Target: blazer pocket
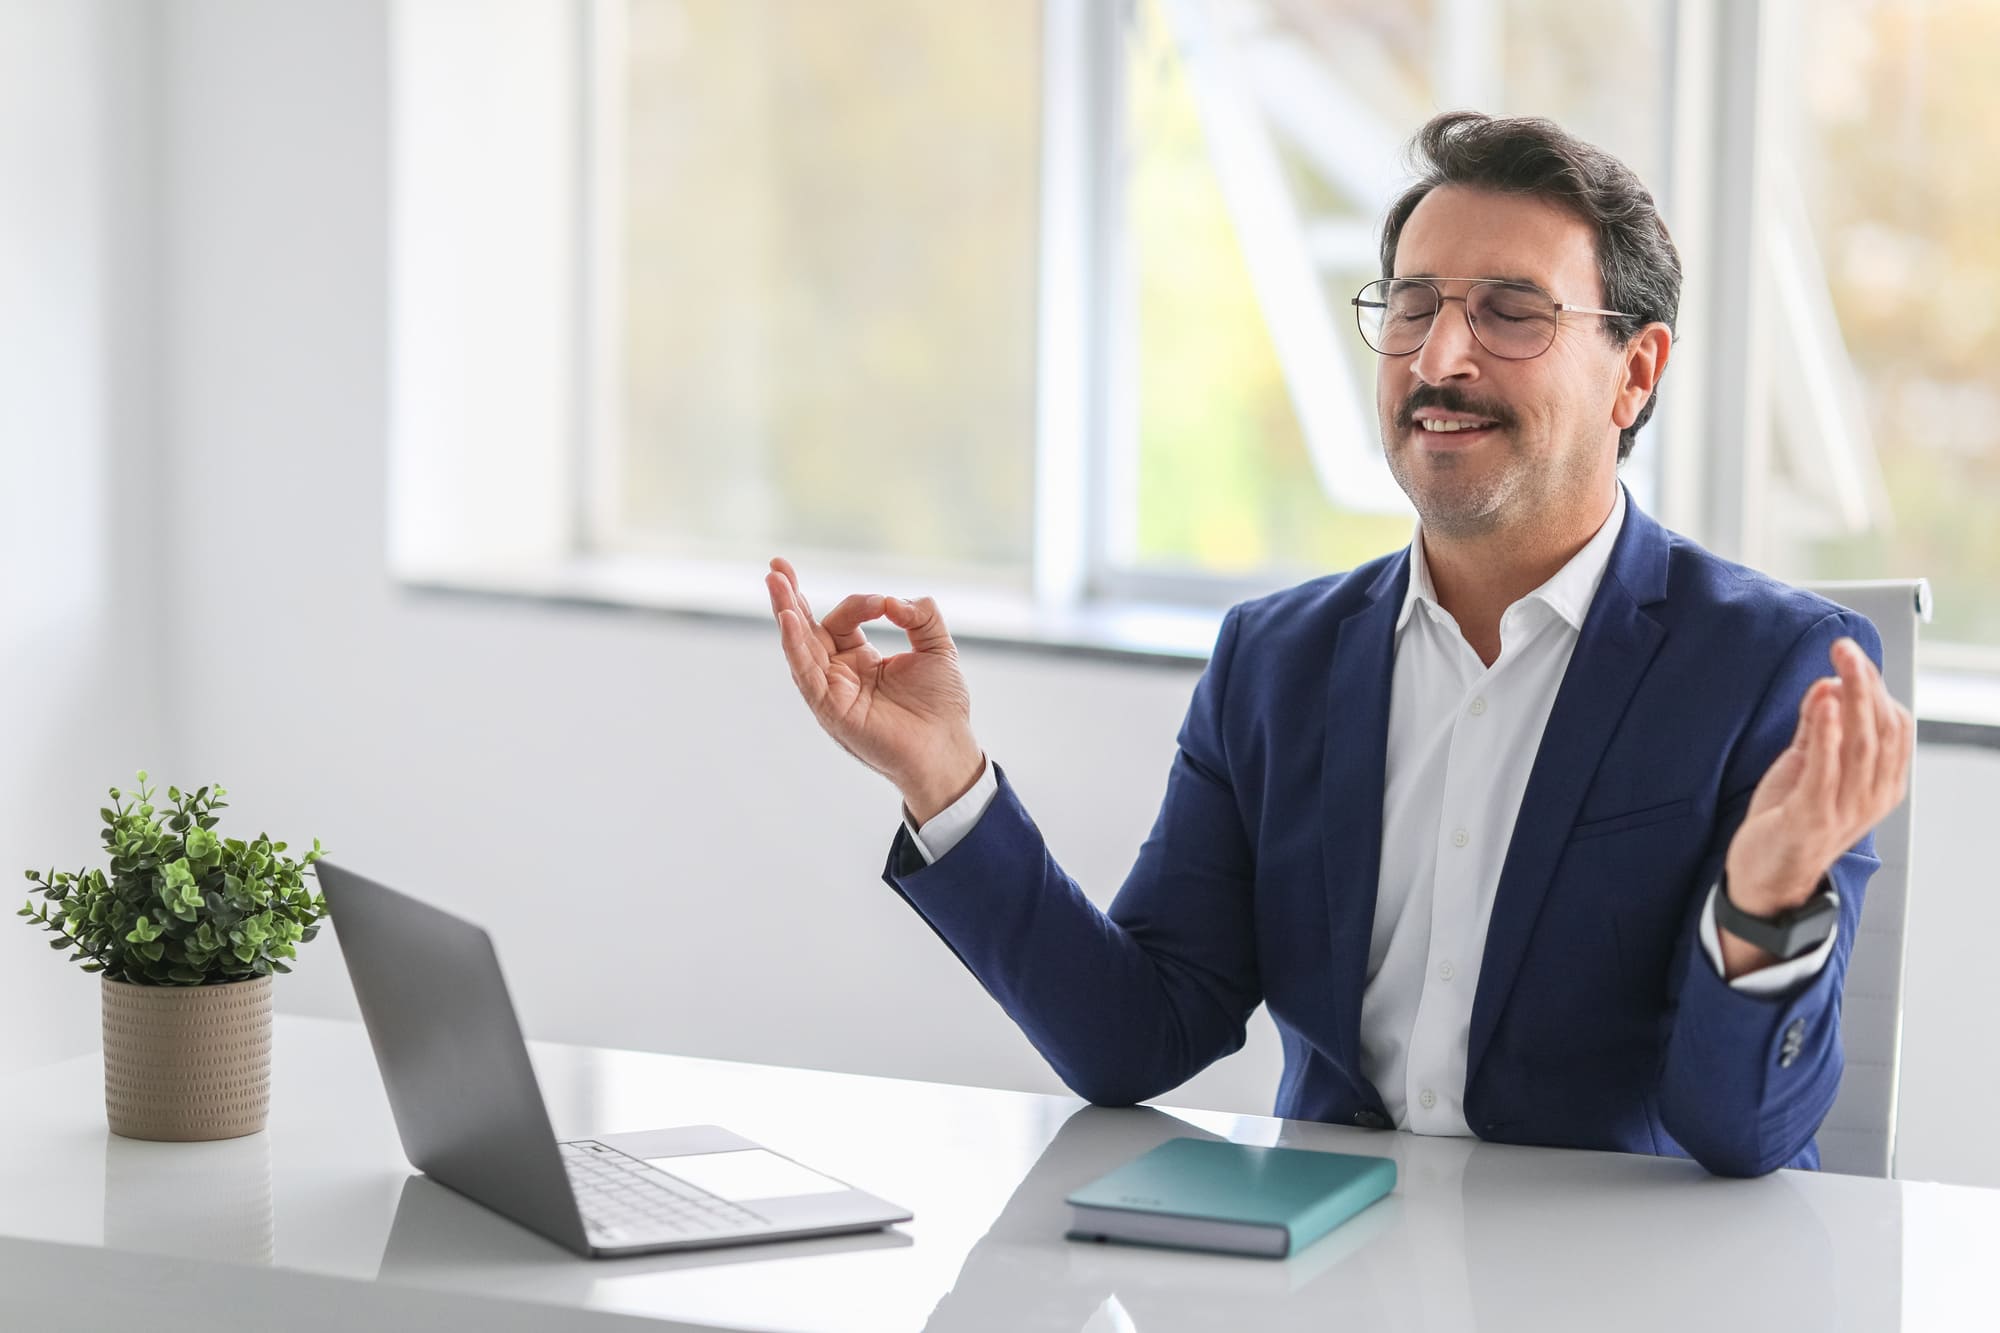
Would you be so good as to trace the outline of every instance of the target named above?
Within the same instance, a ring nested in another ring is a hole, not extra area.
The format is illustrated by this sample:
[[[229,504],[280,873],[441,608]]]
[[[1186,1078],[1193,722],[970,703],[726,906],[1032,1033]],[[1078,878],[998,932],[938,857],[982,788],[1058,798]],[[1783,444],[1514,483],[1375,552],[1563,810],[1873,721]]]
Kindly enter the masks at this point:
[[[1693,807],[1692,797],[1673,801],[1582,822],[1574,826],[1570,841],[1575,842],[1633,830],[1681,818],[1690,813]]]

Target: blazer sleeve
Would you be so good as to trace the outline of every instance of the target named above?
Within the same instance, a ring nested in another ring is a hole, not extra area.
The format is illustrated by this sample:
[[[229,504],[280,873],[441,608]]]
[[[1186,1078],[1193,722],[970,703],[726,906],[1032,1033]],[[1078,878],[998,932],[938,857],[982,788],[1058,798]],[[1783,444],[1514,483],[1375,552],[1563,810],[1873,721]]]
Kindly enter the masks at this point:
[[[1759,1176],[1795,1160],[1808,1148],[1836,1096],[1843,1067],[1839,1001],[1869,878],[1878,866],[1871,832],[1835,862],[1828,873],[1840,900],[1838,935],[1832,954],[1817,973],[1784,992],[1759,994],[1732,988],[1718,974],[1697,942],[1698,921],[1710,887],[1719,877],[1730,841],[1742,823],[1757,783],[1794,737],[1802,697],[1814,680],[1830,673],[1830,647],[1841,636],[1854,637],[1879,667],[1882,657],[1879,635],[1869,620],[1850,612],[1835,612],[1814,623],[1788,651],[1755,710],[1725,776],[1715,833],[1706,853],[1671,972],[1670,1027],[1659,1083],[1660,1115],[1669,1133],[1712,1173],[1730,1176]]]
[[[1252,905],[1253,855],[1229,776],[1223,723],[1240,619],[1234,610],[1224,620],[1214,653],[1194,692],[1155,825],[1108,912],[1100,911],[1058,865],[1003,771],[999,793],[978,823],[952,850],[928,866],[900,829],[883,877],[927,922],[1018,1025],[1070,1089],[1096,1104],[1129,1105],[1168,1091],[1244,1043],[1247,1020],[1261,1001]]]

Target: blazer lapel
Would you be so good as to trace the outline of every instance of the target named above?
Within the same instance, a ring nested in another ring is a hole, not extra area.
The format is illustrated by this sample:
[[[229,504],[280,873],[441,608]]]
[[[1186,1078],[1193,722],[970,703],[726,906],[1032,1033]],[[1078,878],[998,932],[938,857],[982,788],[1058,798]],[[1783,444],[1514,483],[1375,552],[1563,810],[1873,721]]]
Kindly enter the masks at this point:
[[[1338,1024],[1341,1062],[1359,1078],[1359,1025],[1379,875],[1386,758],[1396,620],[1408,581],[1408,550],[1386,564],[1369,589],[1370,604],[1347,617],[1338,627],[1327,688],[1322,786],[1324,871],[1331,939],[1332,977],[1344,993],[1341,1012],[1351,1020]]]
[[[1469,1090],[1514,982],[1550,882],[1605,749],[1666,633],[1641,607],[1664,598],[1669,536],[1627,497],[1626,518],[1553,705],[1522,800],[1497,889],[1470,1026],[1466,1083]]]

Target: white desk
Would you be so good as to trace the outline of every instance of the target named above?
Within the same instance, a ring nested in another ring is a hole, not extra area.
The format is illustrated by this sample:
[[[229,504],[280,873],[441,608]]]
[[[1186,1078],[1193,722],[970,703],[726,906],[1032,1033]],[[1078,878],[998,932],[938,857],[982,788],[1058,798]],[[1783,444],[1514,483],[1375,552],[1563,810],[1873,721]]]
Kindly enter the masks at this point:
[[[915,1221],[886,1233],[611,1262],[582,1260],[411,1173],[402,1155],[365,1035],[356,1024],[280,1016],[270,1129],[247,1139],[208,1145],[151,1145],[107,1135],[97,1056],[0,1077],[0,1323],[11,1328],[456,1328],[546,1330],[646,1327],[885,1332],[896,1330],[1236,1330],[1881,1329],[1993,1326],[1987,1271],[2000,1246],[2000,1191],[1787,1172],[1749,1183],[1711,1179],[1691,1163],[1604,1154],[1514,1148],[1217,1113],[1095,1109],[1062,1098],[547,1044],[533,1050],[557,1129],[565,1138],[685,1123],[720,1123],[915,1210]],[[1191,1133],[1395,1157],[1398,1193],[1298,1257],[1280,1262],[1066,1243],[1066,1191],[1167,1137]]]

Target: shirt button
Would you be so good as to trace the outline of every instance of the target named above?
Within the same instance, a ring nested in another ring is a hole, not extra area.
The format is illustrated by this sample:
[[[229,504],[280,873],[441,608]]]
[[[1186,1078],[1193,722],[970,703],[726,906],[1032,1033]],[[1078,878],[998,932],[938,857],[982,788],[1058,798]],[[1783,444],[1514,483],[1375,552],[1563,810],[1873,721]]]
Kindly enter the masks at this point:
[[[1428,1110],[1435,1106],[1437,1099],[1435,1093],[1429,1089],[1425,1089],[1420,1093],[1419,1101],[1422,1107]]]
[[[1481,716],[1486,710],[1486,702],[1483,697],[1477,697],[1469,704],[1469,711],[1472,716]]]
[[[1469,835],[1463,828],[1454,831],[1451,837],[1452,844],[1456,847],[1462,848],[1466,846],[1469,841]]]
[[[1439,970],[1439,977],[1446,982],[1453,980],[1455,973],[1455,966],[1451,961],[1447,960],[1441,963]]]

